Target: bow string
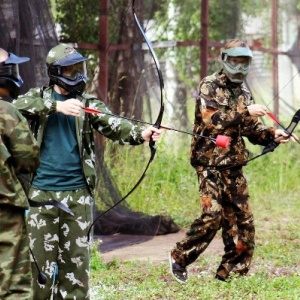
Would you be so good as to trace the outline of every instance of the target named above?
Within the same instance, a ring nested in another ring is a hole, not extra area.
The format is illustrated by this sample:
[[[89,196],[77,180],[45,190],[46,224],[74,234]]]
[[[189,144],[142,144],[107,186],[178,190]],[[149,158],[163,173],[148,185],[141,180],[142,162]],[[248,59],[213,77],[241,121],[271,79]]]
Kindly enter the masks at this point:
[[[137,26],[138,26],[140,32],[148,47],[155,64],[159,80],[160,90],[160,108],[157,119],[154,123],[155,128],[160,128],[160,124],[161,125],[164,112],[164,105],[165,93],[164,82],[160,64],[155,52],[151,43],[147,37],[145,32],[136,14],[135,9],[135,0],[133,0],[132,3],[132,10],[133,16]],[[151,155],[150,160],[152,161],[154,158],[156,152],[156,148],[155,143],[151,137],[149,144],[149,146],[151,150]]]

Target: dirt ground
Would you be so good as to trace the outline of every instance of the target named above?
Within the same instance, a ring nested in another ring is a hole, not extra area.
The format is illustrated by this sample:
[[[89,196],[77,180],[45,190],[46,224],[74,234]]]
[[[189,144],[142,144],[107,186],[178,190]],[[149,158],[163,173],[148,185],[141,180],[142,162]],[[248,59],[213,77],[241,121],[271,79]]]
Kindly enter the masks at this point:
[[[186,231],[182,230],[177,233],[156,236],[152,237],[132,235],[127,235],[121,234],[101,236],[95,236],[95,239],[99,239],[102,240],[99,251],[104,262],[107,263],[115,259],[123,261],[147,261],[155,263],[163,263],[168,262],[168,251],[179,241],[184,237]],[[252,275],[262,269],[267,270],[270,276],[288,276],[294,274],[300,274],[299,268],[298,264],[292,267],[290,266],[276,266],[271,263],[266,262],[263,266],[254,262],[248,275]],[[220,237],[217,235],[201,256],[206,257],[218,255],[220,258],[224,252],[223,247],[223,243]],[[211,271],[213,275],[215,265]]]
[[[168,251],[179,241],[184,237],[186,231],[182,230],[177,233],[162,235],[151,237],[119,234],[106,236],[99,236],[94,237],[101,240],[100,249],[102,260],[107,263],[115,259],[124,261],[137,260],[141,261],[162,262],[168,260]],[[213,254],[223,254],[223,244],[221,238],[215,237],[211,244],[208,247],[203,254],[204,256],[206,253]]]

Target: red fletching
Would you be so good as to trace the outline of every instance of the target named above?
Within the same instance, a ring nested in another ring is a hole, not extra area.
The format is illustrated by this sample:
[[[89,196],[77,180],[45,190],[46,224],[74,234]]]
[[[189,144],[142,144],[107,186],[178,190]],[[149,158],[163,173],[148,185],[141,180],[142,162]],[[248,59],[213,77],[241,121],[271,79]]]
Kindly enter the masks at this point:
[[[279,124],[279,120],[277,119],[273,113],[269,112],[267,114],[275,123]]]
[[[215,143],[217,147],[226,148],[229,146],[230,141],[230,137],[222,135],[218,135],[216,139]]]
[[[101,111],[99,111],[99,110],[88,107],[84,108],[84,109],[86,113],[97,114],[101,113]]]

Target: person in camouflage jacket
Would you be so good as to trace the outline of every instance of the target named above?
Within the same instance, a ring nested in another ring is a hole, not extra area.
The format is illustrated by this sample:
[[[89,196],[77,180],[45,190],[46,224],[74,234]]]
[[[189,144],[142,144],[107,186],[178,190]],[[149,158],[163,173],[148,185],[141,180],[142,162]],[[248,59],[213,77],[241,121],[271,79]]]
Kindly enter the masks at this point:
[[[239,40],[230,40],[222,52],[223,70],[205,78],[199,83],[199,92],[196,102],[195,110],[194,133],[200,135],[215,138],[219,135],[227,135],[231,140],[229,147],[225,148],[218,147],[210,140],[195,136],[192,141],[190,161],[197,173],[199,181],[200,200],[202,215],[194,221],[183,240],[177,243],[170,253],[169,257],[171,273],[178,282],[183,283],[187,282],[188,278],[187,266],[194,262],[210,243],[218,231],[222,226],[222,234],[225,250],[222,260],[216,274],[216,278],[224,281],[228,279],[230,272],[243,275],[248,272],[253,254],[255,243],[254,238],[255,230],[252,211],[250,206],[247,182],[243,174],[242,166],[247,162],[249,153],[245,145],[244,138],[248,139],[251,143],[265,146],[274,140],[279,143],[288,141],[288,135],[281,129],[268,128],[258,121],[258,117],[267,114],[267,107],[258,104],[254,104],[250,93],[242,83],[248,73],[252,57],[252,53],[246,44]],[[237,234],[237,242],[234,241]]]
[[[9,102],[18,92],[19,87],[24,83],[18,72],[18,64],[28,61],[30,59],[23,57],[19,57],[0,48],[0,133],[1,137],[0,142],[0,169],[1,173],[0,182],[0,299],[23,300],[31,300],[32,296],[31,281],[32,279],[30,257],[29,240],[25,219],[25,212],[29,207],[26,195],[19,177],[21,173],[29,173],[35,171],[39,164],[39,148],[28,126],[27,121],[15,107]]]
[[[50,299],[52,292],[55,299],[89,299],[89,272],[90,244],[88,230],[92,223],[93,193],[96,181],[94,144],[93,135],[94,130],[108,138],[117,142],[122,145],[140,145],[152,137],[154,141],[158,141],[162,131],[152,126],[147,128],[135,125],[125,120],[105,114],[111,113],[104,103],[92,96],[84,93],[85,84],[87,79],[86,74],[85,58],[72,47],[65,44],[60,44],[50,50],[46,59],[50,81],[49,87],[43,90],[34,88],[24,95],[20,96],[14,103],[23,115],[39,118],[31,120],[32,126],[41,149],[41,165],[33,176],[29,193],[29,198],[41,204],[41,206],[31,207],[28,221],[31,245],[40,269],[51,278],[45,284],[38,282],[38,269],[33,269],[33,282],[34,300]],[[74,216],[56,207],[42,204],[51,199],[67,206],[72,212]],[[84,110],[85,106],[102,112],[98,114],[87,114]],[[56,275],[56,284],[52,286],[52,282]]]

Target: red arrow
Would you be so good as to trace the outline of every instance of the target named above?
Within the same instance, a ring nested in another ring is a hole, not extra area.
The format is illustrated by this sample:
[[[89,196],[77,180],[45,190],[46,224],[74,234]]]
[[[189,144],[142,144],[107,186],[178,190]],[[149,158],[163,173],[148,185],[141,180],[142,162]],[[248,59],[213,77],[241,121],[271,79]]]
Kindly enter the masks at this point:
[[[229,146],[230,142],[230,137],[223,135],[218,135],[217,138],[208,137],[181,130],[172,128],[168,126],[164,125],[160,125],[160,128],[162,128],[166,130],[171,130],[187,134],[194,136],[200,137],[212,140],[215,143],[217,147],[226,148]],[[122,116],[117,116],[111,113],[101,111],[93,108],[88,107],[84,108],[84,109],[86,113],[97,114],[105,114],[110,115],[115,117],[137,122],[146,124],[151,125],[153,126],[154,124],[145,121],[134,119],[129,118]]]

